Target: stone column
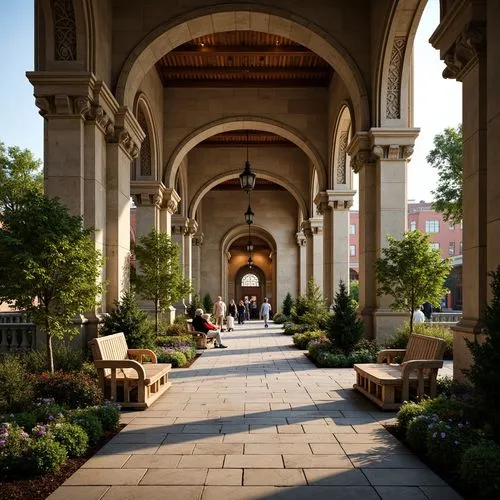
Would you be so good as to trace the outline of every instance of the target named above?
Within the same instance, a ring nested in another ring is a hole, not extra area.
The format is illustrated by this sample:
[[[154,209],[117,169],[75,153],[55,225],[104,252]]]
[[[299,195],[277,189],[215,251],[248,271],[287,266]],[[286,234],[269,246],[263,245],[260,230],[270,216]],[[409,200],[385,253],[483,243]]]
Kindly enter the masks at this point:
[[[299,286],[297,292],[300,295],[304,295],[306,292],[307,278],[307,239],[305,235],[302,231],[296,232],[296,239],[298,247],[298,266]]]
[[[198,232],[198,225],[195,219],[188,219],[188,228],[185,236],[184,247],[184,276],[190,281],[191,285],[193,281],[193,260],[192,243],[194,235]],[[189,304],[192,299],[192,294],[189,294],[188,299],[187,298]]]
[[[499,12],[495,2],[465,0],[448,5],[449,10],[430,39],[434,47],[439,49],[446,66],[442,76],[463,82],[463,291],[463,318],[454,328],[454,378],[463,378],[462,369],[470,365],[470,353],[463,339],[480,338],[479,334],[483,331],[484,310],[487,302],[489,281],[487,277],[489,266],[499,262],[499,256],[493,250],[498,250],[499,222],[498,185],[495,181],[498,177],[498,140],[494,124],[489,124],[488,115],[492,118],[499,108],[496,97],[498,93],[498,50],[487,54],[493,71],[491,77],[487,76],[486,19],[491,26],[487,36],[497,37]],[[488,90],[495,96],[490,102]],[[492,17],[486,17],[486,8]]]
[[[307,289],[307,283],[313,275],[313,235],[310,220],[306,221],[303,221],[301,225],[302,233],[304,234],[306,241],[305,247],[306,249],[306,265],[305,269],[306,287]]]
[[[172,188],[165,188],[163,192],[162,205],[160,215],[160,230],[166,233],[170,236],[172,233],[172,215],[177,212],[178,204],[181,198],[177,192]]]
[[[313,217],[309,219],[312,233],[312,267],[313,265],[312,274],[317,285],[319,286],[320,290],[323,290],[323,219],[322,215],[317,217]]]
[[[172,241],[178,245],[180,249],[180,263],[184,275],[186,268],[186,237],[189,232],[189,219],[183,216],[176,214],[172,215],[172,233],[171,235]],[[177,314],[186,314],[186,302],[183,300],[173,305]]]
[[[136,120],[128,109],[121,109],[115,116],[115,133],[108,138],[107,152],[106,189],[107,193],[106,206],[107,229],[106,236],[106,275],[108,283],[106,298],[106,302],[108,309],[112,308],[114,301],[119,300],[123,290],[128,289],[129,285],[130,233],[130,163],[138,156],[139,150],[138,144],[144,137],[142,130]]]
[[[193,236],[192,241],[192,276],[193,288],[196,294],[200,294],[201,284],[201,247],[203,244],[203,238],[204,236],[202,232],[199,232]]]
[[[131,181],[131,195],[134,200],[136,207],[136,235],[139,237],[150,233],[152,229],[159,231],[161,230],[161,208],[164,203],[164,194],[166,189],[162,183],[158,181]]]
[[[372,128],[369,133],[357,133],[349,146],[349,153],[352,157],[351,165],[355,171],[359,172],[360,210],[360,301],[361,313],[365,322],[365,332],[372,332],[377,340],[382,340],[393,332],[406,317],[406,313],[391,311],[389,307],[392,301],[390,297],[376,295],[377,285],[375,278],[374,263],[380,252],[387,244],[387,234],[400,239],[407,228],[407,162],[413,151],[414,141],[418,134],[418,129],[406,129]]]

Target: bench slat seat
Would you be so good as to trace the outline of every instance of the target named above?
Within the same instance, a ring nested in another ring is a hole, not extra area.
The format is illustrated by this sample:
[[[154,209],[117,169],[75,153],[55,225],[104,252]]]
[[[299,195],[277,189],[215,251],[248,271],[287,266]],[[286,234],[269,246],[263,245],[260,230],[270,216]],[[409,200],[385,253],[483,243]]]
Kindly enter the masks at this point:
[[[151,405],[159,396],[169,388],[171,384],[168,379],[168,375],[171,369],[171,364],[158,364],[156,355],[153,351],[146,349],[128,349],[124,333],[118,333],[109,336],[93,339],[90,343],[101,386],[105,397],[119,403],[124,407],[144,409]],[[149,362],[142,364],[145,357]]]
[[[445,348],[445,342],[441,339],[421,335],[413,334],[409,340],[407,349],[389,349],[381,351],[377,358],[378,363],[354,364],[357,379],[354,388],[370,399],[384,410],[397,410],[405,400],[409,400],[411,391],[415,391],[418,397],[428,394],[432,396],[436,395],[436,382],[438,370],[443,364],[442,360]],[[401,364],[393,364],[394,358],[404,356]]]

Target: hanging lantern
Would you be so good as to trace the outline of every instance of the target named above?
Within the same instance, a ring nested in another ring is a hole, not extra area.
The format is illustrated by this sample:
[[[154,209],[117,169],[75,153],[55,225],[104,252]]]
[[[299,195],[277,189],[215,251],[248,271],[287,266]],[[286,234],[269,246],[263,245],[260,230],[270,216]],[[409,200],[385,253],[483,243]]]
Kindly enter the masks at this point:
[[[249,225],[253,224],[254,220],[254,215],[256,215],[252,212],[250,204],[249,206],[248,204],[248,208],[244,215],[245,215],[245,220],[248,225]]]

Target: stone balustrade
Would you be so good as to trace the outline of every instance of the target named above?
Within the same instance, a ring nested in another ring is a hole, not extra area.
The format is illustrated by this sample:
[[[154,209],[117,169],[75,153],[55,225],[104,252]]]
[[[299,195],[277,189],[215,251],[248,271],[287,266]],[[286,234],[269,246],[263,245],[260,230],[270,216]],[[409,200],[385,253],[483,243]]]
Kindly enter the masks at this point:
[[[461,320],[462,316],[462,312],[452,311],[454,312],[444,312],[438,313],[436,312],[432,313],[430,322],[436,323],[440,323],[453,324],[457,323]]]
[[[36,337],[37,329],[35,324],[28,321],[27,316],[25,312],[6,312],[0,314],[0,353],[7,352],[21,352],[35,348],[36,343]]]

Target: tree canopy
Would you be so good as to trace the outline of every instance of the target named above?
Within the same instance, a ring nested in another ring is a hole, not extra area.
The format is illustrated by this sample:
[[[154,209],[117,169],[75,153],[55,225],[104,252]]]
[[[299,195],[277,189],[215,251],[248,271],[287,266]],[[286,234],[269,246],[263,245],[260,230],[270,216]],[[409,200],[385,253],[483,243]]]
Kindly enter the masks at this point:
[[[24,196],[27,192],[32,192],[41,193],[43,189],[43,177],[40,160],[35,159],[33,153],[27,149],[21,150],[19,147],[13,146],[7,148],[0,141],[0,212],[6,208],[14,208],[18,205],[18,200]]]
[[[434,199],[432,205],[433,209],[443,214],[444,220],[457,224],[461,222],[463,217],[462,206],[463,184],[462,174],[463,170],[462,126],[461,124],[454,128],[446,128],[443,133],[435,136],[434,141],[434,149],[431,150],[426,158],[428,163],[438,171],[438,181],[436,190],[432,192]]]
[[[158,332],[158,314],[174,303],[188,296],[191,291],[191,285],[188,279],[184,278],[180,262],[180,248],[167,234],[153,229],[150,233],[139,238],[134,250],[139,269],[131,275],[132,281],[138,296],[143,299],[153,301],[155,312],[155,331]]]
[[[24,309],[47,336],[47,352],[49,369],[53,371],[52,337],[61,338],[71,334],[71,321],[77,315],[92,309],[95,305],[103,287],[98,281],[102,264],[102,259],[91,237],[91,230],[84,229],[81,217],[72,216],[59,201],[33,191],[19,197],[14,206],[6,204],[0,216],[0,301],[14,302],[15,307]]]
[[[439,250],[431,249],[429,236],[417,230],[404,233],[402,240],[398,240],[388,235],[388,247],[382,249],[382,256],[376,260],[375,266],[376,274],[379,285],[377,291],[378,295],[390,295],[393,301],[390,307],[394,310],[403,310],[408,311],[410,318],[410,332],[413,332],[413,312],[425,302],[429,302],[439,307],[440,300],[448,291],[444,285],[446,279],[451,269],[450,259],[442,259]]]

